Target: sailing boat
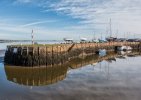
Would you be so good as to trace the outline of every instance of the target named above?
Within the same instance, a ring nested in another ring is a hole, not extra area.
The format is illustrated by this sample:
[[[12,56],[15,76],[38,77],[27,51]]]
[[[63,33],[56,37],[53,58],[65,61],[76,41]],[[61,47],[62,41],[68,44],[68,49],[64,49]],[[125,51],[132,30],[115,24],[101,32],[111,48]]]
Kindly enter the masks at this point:
[[[93,36],[92,42],[97,43],[100,41],[95,37],[95,32],[94,34],[94,38]]]
[[[112,23],[111,18],[109,23],[110,31],[109,29],[110,33],[109,31],[110,35],[110,36],[105,39],[110,42],[113,41],[114,41],[118,38],[114,37],[112,37]]]

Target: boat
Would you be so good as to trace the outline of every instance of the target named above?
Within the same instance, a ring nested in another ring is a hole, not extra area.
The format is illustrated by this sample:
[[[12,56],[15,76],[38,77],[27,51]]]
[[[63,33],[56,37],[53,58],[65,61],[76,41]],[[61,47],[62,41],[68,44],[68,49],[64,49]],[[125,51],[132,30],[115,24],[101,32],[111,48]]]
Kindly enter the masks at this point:
[[[105,56],[106,54],[106,49],[99,49],[98,53],[100,57],[101,56]]]
[[[122,55],[120,55],[115,58],[123,59],[126,59],[126,57]]]
[[[82,38],[81,37],[80,42],[87,42],[87,38]]]
[[[67,43],[73,43],[73,39],[71,38],[64,38],[63,40]]]
[[[117,53],[120,55],[126,55],[132,52],[131,50],[129,51],[118,51]]]
[[[118,46],[117,49],[119,51],[128,51],[132,50],[132,47],[128,46]]]
[[[106,60],[110,62],[115,61],[116,63],[116,58],[114,57],[110,58]]]
[[[97,43],[99,43],[99,40],[95,39],[92,39],[92,42]]]
[[[93,66],[95,66],[99,63],[96,62],[91,64]]]

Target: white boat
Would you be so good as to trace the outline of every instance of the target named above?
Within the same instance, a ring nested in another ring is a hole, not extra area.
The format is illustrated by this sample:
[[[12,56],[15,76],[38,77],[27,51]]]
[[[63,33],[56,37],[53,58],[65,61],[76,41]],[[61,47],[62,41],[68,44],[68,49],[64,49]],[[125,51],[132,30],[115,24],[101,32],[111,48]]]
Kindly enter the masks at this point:
[[[128,51],[132,50],[132,47],[128,46],[121,46],[117,47],[117,50],[120,51]]]
[[[81,37],[80,42],[87,42],[87,38],[82,38]]]
[[[97,43],[100,41],[96,39],[92,39],[92,42]]]
[[[67,43],[73,43],[73,39],[71,38],[64,38],[64,41]]]

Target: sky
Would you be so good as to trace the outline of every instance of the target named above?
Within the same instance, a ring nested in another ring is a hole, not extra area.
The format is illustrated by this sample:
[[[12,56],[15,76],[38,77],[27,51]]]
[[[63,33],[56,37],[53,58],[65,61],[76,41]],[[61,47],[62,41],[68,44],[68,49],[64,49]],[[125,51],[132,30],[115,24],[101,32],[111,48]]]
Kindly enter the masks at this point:
[[[112,36],[131,38],[141,38],[141,0],[0,0],[0,39],[24,39],[26,40],[31,39],[31,33],[33,28],[34,32],[34,38],[40,40],[60,40],[64,38],[69,38],[78,39],[84,37],[90,39],[94,37],[99,38],[103,37],[102,38],[106,37],[110,35],[109,30],[109,22],[110,18],[112,21],[111,26],[112,24]]]

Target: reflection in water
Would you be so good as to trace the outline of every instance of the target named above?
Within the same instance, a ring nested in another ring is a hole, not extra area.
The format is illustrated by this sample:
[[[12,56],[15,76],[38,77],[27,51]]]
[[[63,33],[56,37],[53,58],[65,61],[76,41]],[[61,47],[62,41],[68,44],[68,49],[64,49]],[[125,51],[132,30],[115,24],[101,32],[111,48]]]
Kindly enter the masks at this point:
[[[141,65],[140,60],[141,62],[141,57],[133,57],[141,54],[138,52],[134,52],[126,55],[123,55],[115,53],[109,53],[105,56],[104,57],[100,57],[97,55],[91,55],[83,57],[79,57],[71,60],[67,63],[64,65],[58,65],[50,67],[30,68],[24,67],[18,67],[6,66],[4,68],[2,63],[0,66],[0,100],[47,100],[45,99],[54,100],[104,100],[114,100],[128,100],[140,100],[141,96],[140,94],[141,92],[141,84],[140,86],[141,80]],[[120,56],[123,56],[127,59],[122,59],[116,58]],[[54,84],[52,83],[57,83],[58,84]],[[19,84],[23,84],[24,85],[19,85]],[[49,84],[53,84],[54,85],[49,85]],[[72,68],[74,69],[69,69]]]
[[[40,86],[52,84],[62,80],[65,79],[68,69],[68,67],[73,68],[71,69],[75,69],[91,64],[92,66],[96,66],[99,62],[101,67],[101,63],[104,59],[104,61],[108,62],[108,67],[106,67],[107,69],[108,75],[109,77],[109,63],[115,62],[116,60],[116,58],[120,58],[124,56],[125,56],[125,54],[123,55],[113,52],[109,52],[111,53],[106,53],[108,54],[104,56],[94,55],[90,55],[83,57],[74,58],[70,60],[70,61],[65,64],[61,65],[50,66],[44,67],[34,67],[30,68],[26,67],[6,66],[5,65],[5,70],[7,77],[8,80],[13,82],[16,83],[29,86]],[[126,55],[138,55],[141,53],[137,52],[133,52]]]
[[[5,50],[0,50],[0,63],[3,63],[4,62],[4,58]]]
[[[109,60],[109,61],[111,60],[109,59],[114,60],[110,58],[114,58],[117,56],[117,53],[113,52],[109,52],[111,53],[106,53],[108,54],[104,56],[94,55],[85,56],[85,58],[83,58],[79,57],[71,60],[69,65],[71,65],[69,66],[73,69],[79,68],[90,64],[92,65],[95,65],[100,62],[104,60]]]
[[[66,65],[59,65],[61,66],[57,65],[59,66],[46,67],[30,68],[23,67],[7,66],[6,65],[5,70],[7,77],[7,79],[16,83],[29,86],[39,86],[52,84],[62,80],[66,77],[67,69],[68,69]]]

